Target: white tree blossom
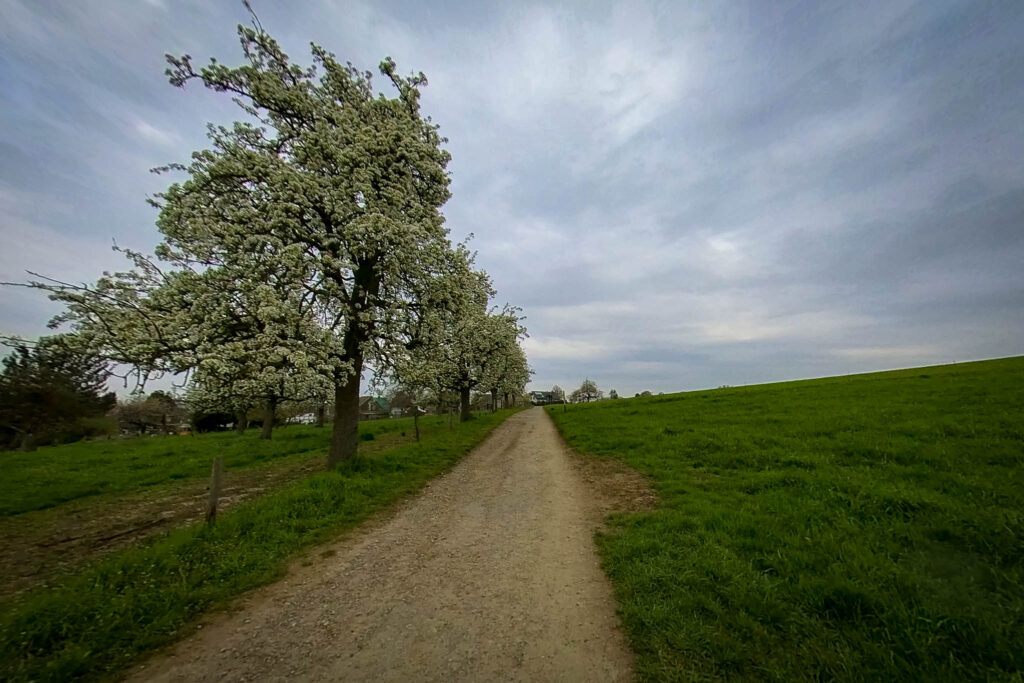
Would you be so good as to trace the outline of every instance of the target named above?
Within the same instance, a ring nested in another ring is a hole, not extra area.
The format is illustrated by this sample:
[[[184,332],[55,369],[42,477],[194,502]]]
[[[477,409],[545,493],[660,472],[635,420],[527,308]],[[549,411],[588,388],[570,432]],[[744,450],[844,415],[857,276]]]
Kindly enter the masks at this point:
[[[576,401],[587,402],[601,399],[604,393],[599,390],[595,382],[588,378],[584,380],[579,389],[573,392],[573,395],[577,397]]]
[[[499,327],[496,331],[496,343],[493,348],[492,356],[485,365],[486,375],[481,384],[491,395],[491,405],[492,411],[497,409],[498,396],[502,397],[504,407],[508,407],[510,396],[521,396],[525,390],[525,385],[529,382],[532,372],[528,364],[526,356],[518,339],[526,331],[514,329],[517,325],[509,325],[509,329],[503,330]]]
[[[400,77],[392,60],[383,60],[379,69],[395,91],[393,98],[374,94],[371,74],[340,63],[320,46],[312,45],[314,66],[305,69],[294,64],[257,22],[238,28],[245,64],[232,68],[215,61],[196,69],[190,56],[168,57],[170,82],[179,88],[193,80],[233,98],[249,118],[230,127],[209,126],[210,148],[194,153],[190,165],[173,164],[158,171],[185,171],[187,179],[173,184],[151,202],[160,209],[157,225],[163,235],[154,260],[131,254],[135,269],[105,276],[92,287],[43,280],[35,282],[69,307],[55,324],[72,321],[84,342],[115,360],[139,366],[144,373],[193,369],[208,384],[266,390],[293,376],[319,376],[332,387],[336,418],[328,460],[331,466],[356,453],[359,383],[365,365],[380,373],[404,353],[424,321],[424,295],[446,269],[452,252],[440,208],[448,198],[447,154],[436,126],[420,114],[419,89],[427,83],[423,74]]]
[[[381,63],[380,70],[397,92],[395,98],[374,95],[371,74],[343,65],[321,47],[313,45],[314,67],[304,69],[290,62],[278,45],[258,24],[238,29],[247,64],[234,69],[214,61],[197,70],[189,56],[169,58],[171,83],[181,86],[196,79],[212,90],[232,95],[253,120],[228,127],[210,127],[211,149],[193,155],[186,182],[173,185],[156,200],[162,211],[158,224],[166,239],[158,254],[166,258],[212,263],[232,270],[247,271],[266,260],[283,267],[298,296],[310,304],[323,333],[304,342],[314,348],[335,388],[336,416],[329,460],[333,465],[356,452],[359,384],[364,363],[385,364],[405,342],[418,313],[416,305],[425,283],[438,272],[450,247],[440,208],[449,197],[446,168],[449,158],[435,125],[420,115],[419,88],[427,83],[422,74],[401,78],[392,59]]]
[[[459,398],[461,421],[471,418],[471,395],[474,390],[491,391],[493,402],[498,392],[519,394],[529,377],[529,370],[518,340],[525,335],[518,309],[508,306],[499,311],[489,310],[489,300],[495,294],[489,276],[473,268],[473,257],[463,245],[449,252],[443,274],[432,279],[424,290],[426,306],[421,309],[414,335],[394,368],[398,379],[404,385],[432,389],[440,398],[451,391]]]

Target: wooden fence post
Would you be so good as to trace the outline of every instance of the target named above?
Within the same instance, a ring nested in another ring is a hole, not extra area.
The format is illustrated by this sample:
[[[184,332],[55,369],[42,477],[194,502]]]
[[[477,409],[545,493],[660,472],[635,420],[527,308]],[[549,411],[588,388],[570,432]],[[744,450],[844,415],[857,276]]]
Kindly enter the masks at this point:
[[[209,497],[207,505],[205,518],[207,523],[213,523],[215,519],[219,497],[220,496],[223,476],[223,456],[217,456],[213,461],[210,486],[209,489]]]

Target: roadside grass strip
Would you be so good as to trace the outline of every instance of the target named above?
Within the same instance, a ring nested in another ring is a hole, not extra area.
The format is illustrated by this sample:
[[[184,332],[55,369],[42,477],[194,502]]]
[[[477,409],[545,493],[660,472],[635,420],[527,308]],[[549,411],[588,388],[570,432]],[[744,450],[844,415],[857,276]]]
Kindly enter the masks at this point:
[[[128,493],[196,477],[208,477],[213,454],[223,456],[227,470],[260,466],[287,458],[326,452],[331,436],[330,425],[320,429],[309,424],[275,428],[272,440],[259,440],[259,429],[249,429],[242,436],[230,431],[192,435],[146,436],[128,439],[85,441],[66,445],[42,447],[33,452],[0,451],[3,476],[0,480],[0,517],[53,507],[69,501],[96,495]],[[360,422],[361,451],[381,450],[376,441],[385,447],[413,439],[413,418]],[[444,423],[444,417],[421,418],[421,428],[427,431],[439,429]]]

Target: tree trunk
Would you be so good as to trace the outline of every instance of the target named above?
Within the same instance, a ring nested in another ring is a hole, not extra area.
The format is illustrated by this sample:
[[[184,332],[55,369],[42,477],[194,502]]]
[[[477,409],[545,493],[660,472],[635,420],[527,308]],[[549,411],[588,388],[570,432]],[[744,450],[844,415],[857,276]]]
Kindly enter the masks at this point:
[[[333,425],[332,437],[328,457],[328,468],[333,468],[356,455],[358,446],[359,400],[359,393],[362,362],[360,358],[355,365],[356,371],[342,384],[336,385],[335,392],[335,414]]]
[[[418,406],[414,406],[414,425],[416,442],[418,443],[420,440],[420,434],[418,424],[419,410]]]
[[[272,434],[276,413],[277,400],[272,398],[267,400],[265,408],[262,429],[260,439],[269,440],[272,438]]]
[[[240,435],[244,434],[247,426],[247,418],[246,411],[238,411],[235,415],[235,431]]]
[[[326,407],[324,403],[320,403],[317,408],[316,415],[316,427],[321,428],[324,426],[325,422]]]
[[[467,387],[463,387],[460,392],[460,402],[461,406],[460,417],[460,421],[463,422],[470,420],[472,416],[470,406],[470,389]]]
[[[490,393],[491,393],[491,411],[492,413],[496,412],[497,408],[497,398],[498,394],[497,389],[492,389]]]
[[[30,432],[26,432],[22,434],[19,446],[19,450],[22,452],[31,452],[36,450],[36,446],[34,434]]]

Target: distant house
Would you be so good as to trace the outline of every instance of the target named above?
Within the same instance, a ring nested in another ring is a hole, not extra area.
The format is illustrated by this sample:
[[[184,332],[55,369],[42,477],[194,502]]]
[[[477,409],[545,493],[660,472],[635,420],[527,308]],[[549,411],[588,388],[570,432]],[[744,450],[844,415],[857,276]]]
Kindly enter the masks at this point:
[[[390,400],[391,417],[401,417],[407,415],[412,415],[411,411],[414,403],[411,396],[405,391],[399,390],[394,393]]]
[[[542,405],[556,402],[560,402],[560,398],[557,397],[556,394],[550,391],[531,391],[530,396],[531,402],[535,405]]]
[[[387,399],[382,397],[361,396],[359,406],[360,420],[369,420],[380,419],[390,417],[391,407]]]

